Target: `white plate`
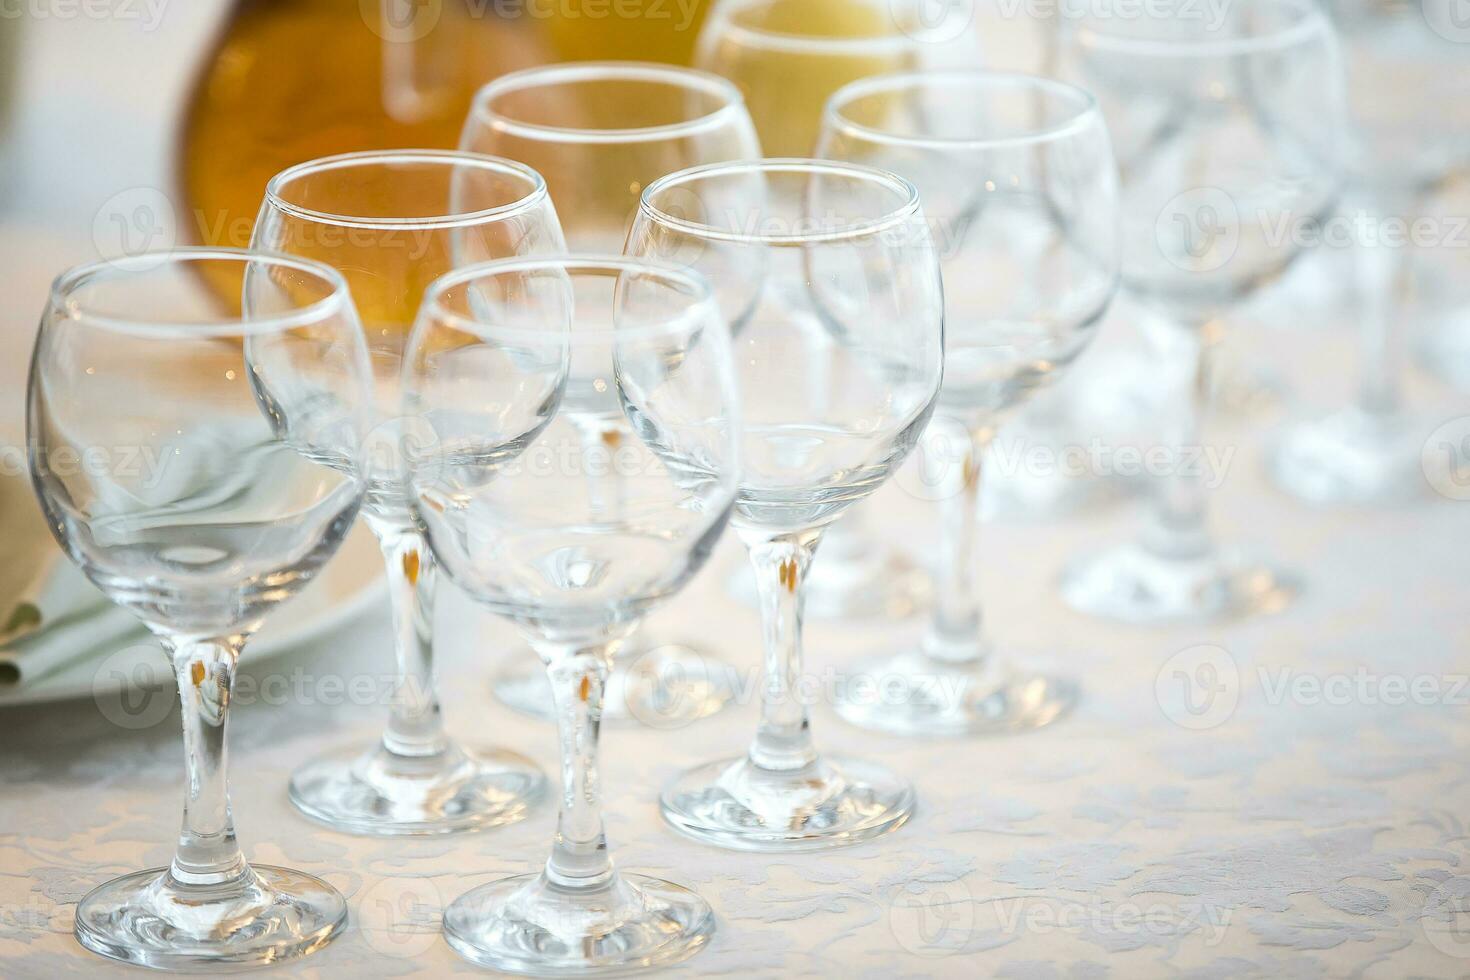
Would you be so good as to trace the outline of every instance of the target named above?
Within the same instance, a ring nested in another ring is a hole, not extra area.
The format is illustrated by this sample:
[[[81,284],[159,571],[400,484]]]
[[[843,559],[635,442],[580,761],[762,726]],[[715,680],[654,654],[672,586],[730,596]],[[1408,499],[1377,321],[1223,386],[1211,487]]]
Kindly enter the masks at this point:
[[[259,634],[248,644],[242,656],[243,663],[254,665],[297,649],[359,615],[381,598],[382,560],[376,543],[369,531],[360,524],[353,529],[339,551],[305,590],[272,614]],[[99,657],[82,657],[32,684],[0,694],[0,706],[31,704],[93,697]],[[136,639],[108,659],[109,674],[118,669],[127,679],[152,678],[161,686],[173,680],[168,670],[134,670],[135,665],[160,666],[162,654],[141,627]]]

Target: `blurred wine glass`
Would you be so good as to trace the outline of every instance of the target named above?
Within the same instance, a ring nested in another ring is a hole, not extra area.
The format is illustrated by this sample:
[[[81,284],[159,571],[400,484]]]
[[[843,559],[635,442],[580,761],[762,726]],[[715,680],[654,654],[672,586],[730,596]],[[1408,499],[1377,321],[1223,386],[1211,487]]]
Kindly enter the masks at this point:
[[[423,420],[435,438],[409,452],[408,472],[418,511],[442,567],[467,594],[520,629],[541,659],[559,731],[562,784],[556,834],[543,871],[482,884],[452,902],[444,912],[445,938],[463,957],[498,970],[543,975],[605,973],[677,962],[705,947],[715,926],[711,908],[697,894],[665,880],[613,870],[603,829],[597,752],[606,683],[614,652],[649,611],[674,597],[707,560],[735,503],[741,415],[727,326],[705,280],[672,267],[620,258],[570,256],[489,263],[447,276],[431,289],[404,364],[405,411]],[[582,434],[589,403],[575,395],[597,378],[610,379],[629,434],[618,456],[622,477],[613,496],[586,474],[598,462]]]
[[[570,248],[580,251],[620,254],[643,187],[669,173],[703,164],[761,157],[760,147],[739,91],[726,79],[693,69],[629,62],[596,62],[549,66],[506,75],[483,87],[475,99],[461,138],[462,148],[522,160],[544,174]],[[610,681],[604,718],[674,724],[712,715],[733,700],[736,684],[733,669],[709,650],[643,633],[622,645]],[[612,379],[601,378],[596,386],[571,392],[594,409],[581,415],[588,454],[614,454],[631,435],[615,400]],[[518,658],[495,679],[496,697],[523,713],[550,720],[553,711],[544,673],[526,658]],[[614,470],[590,477],[615,496],[621,477]]]
[[[306,815],[337,829],[366,834],[413,835],[448,833],[520,820],[544,790],[544,779],[531,761],[505,750],[463,746],[446,735],[436,688],[433,654],[434,563],[411,512],[402,481],[402,452],[429,437],[417,420],[399,414],[399,379],[404,347],[427,284],[447,271],[493,258],[564,250],[556,213],[540,175],[522,164],[479,155],[440,151],[401,150],[339,155],[288,168],[270,181],[253,240],[256,247],[320,260],[344,273],[362,319],[376,380],[373,428],[367,447],[369,488],[363,516],[381,545],[389,583],[397,672],[388,726],[376,746],[347,746],[297,768],[290,785],[291,800]]]
[[[65,552],[108,597],[138,617],[160,641],[173,665],[181,698],[188,779],[182,827],[170,866],[125,874],[94,889],[78,903],[74,929],[80,943],[103,956],[157,969],[224,972],[308,955],[332,940],[347,922],[346,900],[331,884],[296,870],[246,863],[236,838],[225,773],[226,724],[240,651],[275,608],[308,585],[345,538],[365,497],[366,481],[358,460],[370,413],[371,375],[359,323],[341,275],[317,263],[227,249],[190,249],[137,255],[74,269],[57,279],[39,329],[30,374],[28,425],[33,481],[50,526]],[[123,452],[160,462],[158,466],[107,466]],[[232,283],[225,297],[209,286]]]
[[[1438,220],[1424,212],[1426,199],[1470,161],[1470,38],[1443,34],[1454,0],[1427,0],[1422,4],[1334,0],[1325,5],[1343,41],[1350,108],[1348,151],[1349,206],[1323,229],[1327,245],[1351,248],[1360,363],[1354,402],[1325,416],[1297,421],[1279,434],[1270,456],[1270,472],[1279,486],[1295,496],[1318,503],[1373,503],[1402,499],[1427,493],[1422,454],[1425,439],[1436,423],[1415,417],[1401,385],[1406,339],[1413,326],[1405,301],[1413,249],[1466,248],[1455,222]]]
[[[1021,669],[986,636],[976,584],[982,461],[1003,423],[1064,373],[1089,343],[1118,286],[1118,179],[1106,129],[1092,97],[1070,85],[1017,73],[929,72],[880,76],[839,89],[828,105],[820,149],[823,156],[900,173],[917,185],[941,255],[945,289],[945,374],[935,418],[920,457],[923,469],[903,486],[943,506],[933,618],[919,645],[857,665],[854,674],[901,684],[908,697],[874,699],[850,694],[838,700],[838,712],[858,725],[906,734],[966,734],[1034,728],[1056,719],[1075,700],[1075,684]]]
[[[1063,22],[1057,75],[1093,93],[1103,111],[1115,148],[1121,180],[1123,282],[1134,296],[1163,315],[1156,342],[1159,376],[1171,395],[1162,423],[1169,461],[1155,480],[1152,515],[1139,541],[1075,561],[1064,576],[1063,595],[1074,608],[1100,616],[1138,622],[1206,618],[1278,609],[1288,601],[1296,583],[1271,565],[1218,546],[1207,524],[1206,446],[1199,442],[1199,424],[1210,388],[1212,353],[1221,336],[1221,319],[1236,303],[1282,273],[1304,250],[1309,229],[1329,216],[1337,204],[1344,110],[1343,76],[1336,38],[1321,10],[1306,0],[1242,0],[1210,15],[1187,0],[1167,0],[1136,17],[1117,17],[1098,11]]]

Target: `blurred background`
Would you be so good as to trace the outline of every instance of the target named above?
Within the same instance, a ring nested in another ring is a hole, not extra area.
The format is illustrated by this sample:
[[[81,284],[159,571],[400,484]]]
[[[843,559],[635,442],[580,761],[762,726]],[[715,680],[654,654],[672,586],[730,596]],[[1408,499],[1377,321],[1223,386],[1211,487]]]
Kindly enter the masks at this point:
[[[474,90],[503,72],[556,60],[625,59],[690,64],[708,0],[237,0],[7,0],[0,8],[0,288],[7,300],[0,312],[0,440],[12,448],[21,444],[25,369],[48,281],[72,263],[177,244],[247,244],[266,180],[283,167],[329,153],[402,146],[453,147]],[[1005,17],[996,0],[990,8],[935,8],[948,26],[931,40],[936,55],[952,49],[948,64],[973,64],[973,47],[983,33],[988,65],[1036,70],[1040,65],[1044,24],[1013,3]],[[813,31],[862,34],[873,9],[839,0],[801,0],[798,21]]]

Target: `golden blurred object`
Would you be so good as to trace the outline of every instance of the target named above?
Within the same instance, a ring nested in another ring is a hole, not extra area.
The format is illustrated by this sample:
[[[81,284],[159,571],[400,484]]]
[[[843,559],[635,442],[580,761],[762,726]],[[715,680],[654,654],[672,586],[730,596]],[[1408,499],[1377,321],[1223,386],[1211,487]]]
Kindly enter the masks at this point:
[[[683,65],[692,64],[696,39],[709,7],[708,0],[601,0],[559,0],[555,3],[545,2],[548,41],[557,61],[573,61],[616,59],[649,61]],[[529,8],[536,8],[537,0],[527,0]]]
[[[179,164],[186,207],[180,239],[219,245],[247,246],[268,178],[290,165],[333,154],[379,148],[455,148],[475,90],[500,74],[550,61],[609,58],[688,63],[707,0],[515,0],[239,0],[196,82],[184,118]]]
[[[831,94],[846,83],[872,75],[917,69],[920,63],[917,37],[905,31],[896,16],[902,6],[876,0],[722,0],[714,9],[701,36],[695,64],[730,79],[741,89],[765,154],[774,157],[806,157],[814,154],[824,104]]]

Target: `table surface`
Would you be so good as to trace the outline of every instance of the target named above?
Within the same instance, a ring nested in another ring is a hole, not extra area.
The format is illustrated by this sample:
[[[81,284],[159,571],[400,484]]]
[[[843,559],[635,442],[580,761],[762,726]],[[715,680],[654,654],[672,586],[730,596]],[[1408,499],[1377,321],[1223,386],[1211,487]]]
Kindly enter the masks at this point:
[[[1316,510],[1275,493],[1263,482],[1260,452],[1278,412],[1218,424],[1216,444],[1236,451],[1214,515],[1224,538],[1268,552],[1305,576],[1299,601],[1280,614],[1214,627],[1140,629],[1092,622],[1058,601],[1054,578],[1068,557],[1126,536],[1136,518],[1130,506],[1098,507],[1048,521],[993,520],[986,527],[980,580],[998,643],[1080,680],[1085,694],[1075,713],[1043,731],[996,739],[909,741],[855,730],[818,702],[813,718],[818,744],[881,761],[911,777],[921,799],[914,819],[890,837],[848,849],[786,857],[729,853],[683,840],[659,823],[655,790],[679,769],[742,749],[757,709],[746,701],[680,731],[608,726],[603,748],[608,830],[618,864],[692,885],[715,906],[719,927],[710,948],[675,972],[760,975],[975,975],[1019,977],[1462,976],[1470,973],[1466,895],[1470,895],[1470,726],[1465,589],[1469,503],[1435,496],[1397,509]],[[253,668],[260,694],[233,709],[230,764],[236,820],[248,858],[318,873],[350,896],[351,926],[330,948],[278,972],[305,975],[430,975],[472,971],[437,936],[438,909],[474,884],[538,867],[553,827],[549,805],[514,827],[438,840],[381,840],[346,836],[312,825],[289,808],[284,784],[296,763],[332,745],[373,739],[384,709],[341,691],[386,691],[391,654],[381,613],[306,651]],[[168,692],[118,726],[115,705],[87,702],[5,710],[0,759],[0,960],[9,976],[121,971],[80,950],[70,935],[72,904],[102,879],[167,861],[179,814],[182,748]],[[488,679],[519,652],[512,632],[448,588],[438,618],[447,722],[462,739],[517,748],[553,770],[553,730],[494,704]],[[757,676],[757,620],[724,586],[742,558],[727,539],[710,567],[650,624],[662,638],[691,640]],[[1351,374],[1346,332],[1302,327],[1258,335],[1256,346],[1336,387]],[[829,623],[809,623],[808,667],[817,674],[914,635],[920,623]],[[873,501],[871,525],[921,556],[934,534],[933,511],[890,485]],[[1200,717],[1186,712],[1176,675],[1200,645],[1216,646],[1222,698]],[[1465,412],[1464,399],[1420,381],[1418,405],[1430,422]]]
[[[1321,290],[1281,300],[1268,333],[1242,331],[1251,363],[1277,368],[1291,384],[1286,405],[1215,427],[1216,444],[1236,452],[1215,503],[1221,537],[1269,553],[1305,576],[1302,596],[1281,614],[1213,627],[1133,628],[1088,621],[1059,603],[1054,580],[1068,558],[1131,534],[1136,514],[1126,505],[1092,508],[1061,519],[987,523],[980,577],[992,633],[1002,646],[1078,679],[1085,693],[1077,711],[1047,730],[993,740],[908,741],[856,731],[819,702],[813,718],[818,744],[880,761],[908,775],[920,794],[917,815],[893,836],[849,849],[787,857],[733,854],[685,841],[659,823],[656,788],[681,768],[739,751],[754,728],[753,702],[677,731],[608,727],[603,748],[608,830],[618,865],[690,884],[715,906],[719,926],[710,948],[674,971],[683,974],[1068,977],[1449,977],[1470,975],[1470,903],[1470,700],[1466,582],[1470,564],[1470,502],[1429,495],[1411,507],[1316,509],[1274,493],[1262,478],[1261,454],[1272,429],[1297,406],[1343,398],[1352,377],[1351,331],[1321,312]],[[472,974],[436,934],[439,908],[475,884],[538,867],[553,828],[549,805],[513,827],[437,840],[382,840],[344,836],[308,823],[289,807],[284,788],[292,767],[327,747],[374,739],[385,709],[342,700],[341,690],[386,690],[392,655],[382,612],[297,655],[248,668],[264,693],[233,710],[230,767],[235,817],[248,858],[321,874],[350,897],[350,927],[323,952],[274,972],[306,976]],[[164,692],[121,725],[96,701],[3,710],[0,722],[0,969],[8,977],[125,973],[82,950],[70,936],[73,903],[103,879],[167,861],[180,816],[182,757],[176,710]],[[25,351],[47,279],[65,263],[88,257],[91,214],[115,190],[144,183],[167,154],[162,128],[181,85],[155,96],[158,68],[140,47],[142,70],[98,90],[86,67],[112,43],[102,24],[37,24],[20,127],[34,135],[0,235],[6,303],[0,317],[0,439],[17,439]],[[556,764],[553,730],[494,705],[488,679],[519,650],[512,633],[448,588],[437,619],[446,719],[461,739],[523,750],[550,772]],[[693,641],[757,676],[756,615],[728,597],[724,581],[742,559],[727,539],[709,569],[650,625],[663,637]],[[921,623],[809,623],[808,667],[817,674],[912,637]],[[933,511],[890,485],[874,500],[872,526],[922,559],[935,533]],[[1200,646],[1213,646],[1222,687],[1201,728],[1176,681]],[[1470,411],[1465,398],[1417,377],[1412,390],[1425,433]],[[202,4],[169,7],[193,51],[213,14]],[[1102,347],[1124,343],[1126,309],[1108,323]],[[79,133],[128,154],[75,153]],[[34,193],[44,172],[55,200]]]

